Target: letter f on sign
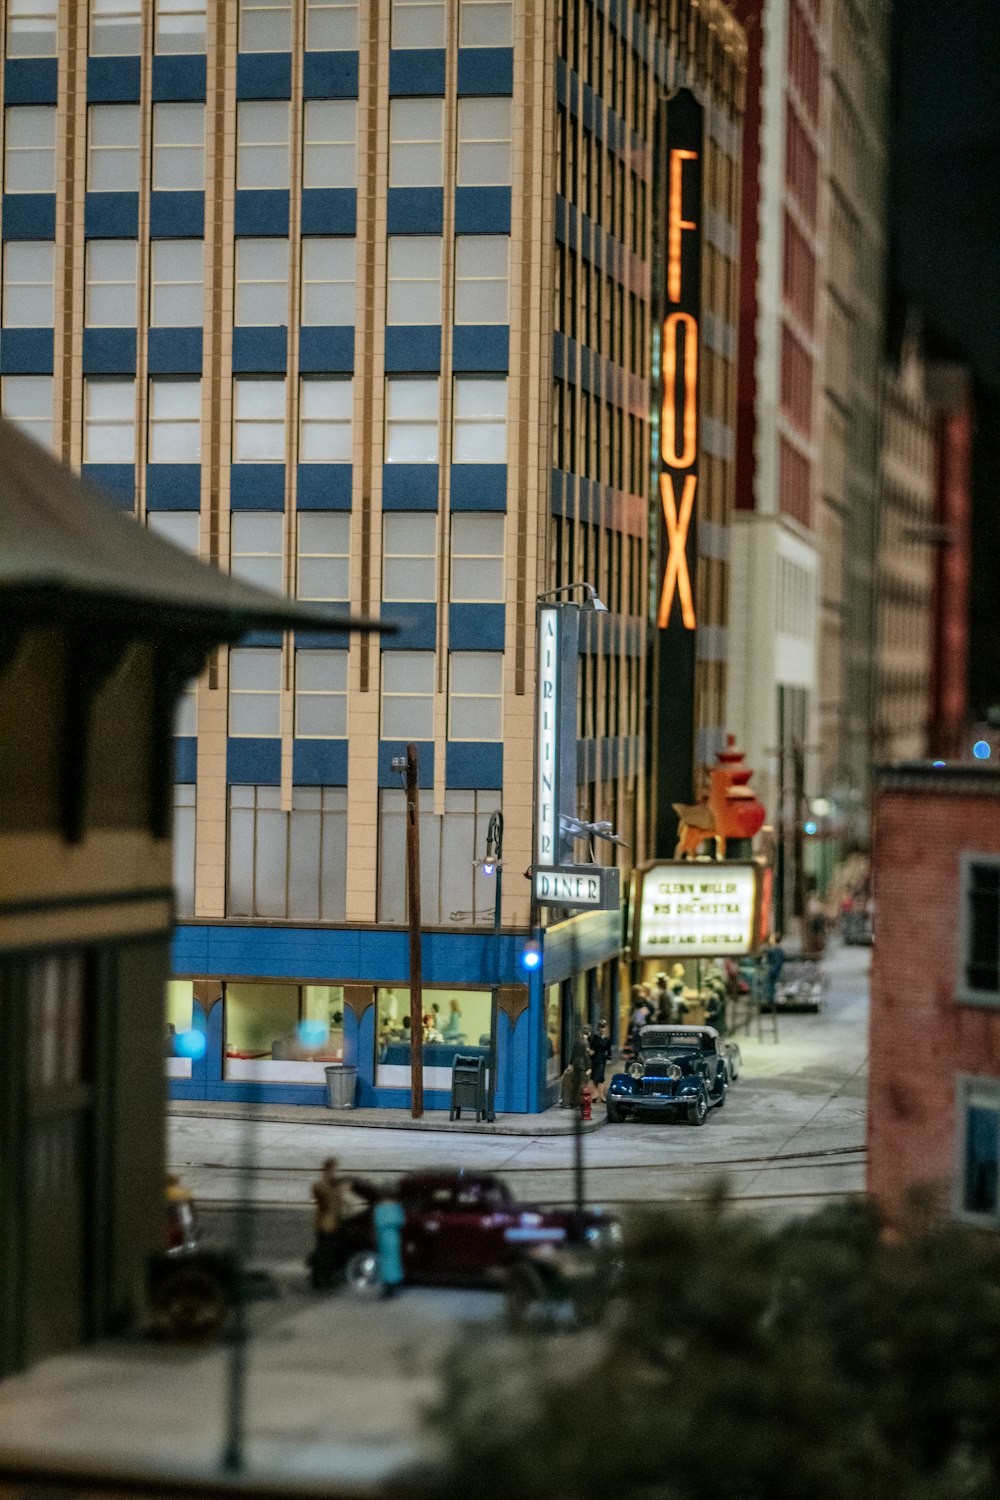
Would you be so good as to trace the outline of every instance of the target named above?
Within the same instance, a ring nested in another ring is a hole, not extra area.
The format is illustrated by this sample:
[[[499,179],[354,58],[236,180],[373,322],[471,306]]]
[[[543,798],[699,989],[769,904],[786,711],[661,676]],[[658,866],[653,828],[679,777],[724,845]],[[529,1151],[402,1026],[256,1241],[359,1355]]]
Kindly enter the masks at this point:
[[[661,592],[657,620],[658,627],[662,629],[668,627],[675,589],[680,599],[683,626],[687,629],[696,629],[696,619],[687,560],[686,546],[696,491],[697,476],[689,473],[684,479],[679,516],[676,504],[672,475],[664,472],[659,475],[661,498],[669,545],[668,557]]]

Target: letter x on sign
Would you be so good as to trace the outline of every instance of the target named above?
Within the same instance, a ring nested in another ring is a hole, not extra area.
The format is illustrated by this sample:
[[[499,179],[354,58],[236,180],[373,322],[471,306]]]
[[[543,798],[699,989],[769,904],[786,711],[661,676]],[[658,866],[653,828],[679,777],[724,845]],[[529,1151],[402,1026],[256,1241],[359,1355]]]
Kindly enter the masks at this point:
[[[696,491],[697,475],[689,474],[684,478],[679,515],[677,508],[672,475],[662,471],[659,477],[662,507],[667,531],[669,550],[662,586],[657,619],[657,624],[660,629],[668,627],[675,589],[680,599],[683,626],[687,629],[695,629],[696,619],[687,560],[686,546]]]

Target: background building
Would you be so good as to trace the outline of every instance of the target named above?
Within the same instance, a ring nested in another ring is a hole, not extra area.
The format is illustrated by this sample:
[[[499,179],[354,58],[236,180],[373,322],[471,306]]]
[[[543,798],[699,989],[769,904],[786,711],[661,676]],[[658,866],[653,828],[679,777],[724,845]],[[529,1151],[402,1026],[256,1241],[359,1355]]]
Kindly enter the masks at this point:
[[[744,173],[739,441],[731,616],[734,654],[729,683],[729,717],[758,772],[760,792],[778,829],[778,911],[786,922],[796,904],[797,825],[815,802],[820,836],[811,842],[814,872],[823,884],[842,846],[867,841],[867,778],[875,731],[877,660],[876,587],[879,551],[880,375],[884,333],[887,5],[858,5],[851,0],[746,0],[735,7],[746,28],[749,52]]]
[[[890,1215],[898,1214],[910,1189],[934,1191],[943,1207],[971,1223],[994,1229],[1000,1224],[1000,866],[1000,777],[992,770],[963,765],[936,769],[925,764],[894,767],[878,773],[874,813],[874,892],[878,925],[872,965],[867,1186]]]
[[[287,1101],[316,1101],[326,1057],[357,1059],[365,1102],[407,1102],[408,1047],[380,1047],[407,1011],[402,789],[390,763],[409,739],[420,744],[426,1006],[474,1047],[489,1030],[490,984],[502,982],[498,1107],[526,1109],[544,1104],[579,1007],[613,1007],[618,934],[614,921],[551,930],[546,1039],[541,976],[526,988],[517,958],[532,916],[522,872],[531,860],[535,596],[549,585],[589,579],[609,607],[587,634],[580,668],[580,811],[615,823],[637,860],[647,851],[645,692],[650,595],[651,435],[654,223],[663,223],[654,139],[662,91],[694,85],[704,107],[702,486],[697,724],[707,754],[721,733],[725,687],[727,546],[733,431],[741,35],[722,4],[432,3],[122,3],[94,8],[41,0],[9,14],[4,77],[3,323],[0,347],[3,408],[146,524],[233,573],[297,596],[405,622],[399,636],[355,641],[313,633],[260,633],[214,656],[176,723],[176,873],[182,912],[168,1020],[206,1031],[205,1056],[167,1059],[176,1091],[227,1098],[262,1080]],[[503,941],[492,943],[493,885],[475,868],[494,809],[505,814]],[[428,1060],[429,1103],[443,1103],[452,1049]],[[322,1048],[302,1045],[310,1024],[327,1038]]]
[[[885,368],[882,387],[880,515],[880,541],[877,588],[878,674],[875,699],[876,717],[874,741],[878,758],[885,762],[926,758],[930,747],[934,626],[933,617],[935,565],[941,538],[935,522],[935,420],[925,392],[926,371],[915,339],[905,340],[898,369]]]

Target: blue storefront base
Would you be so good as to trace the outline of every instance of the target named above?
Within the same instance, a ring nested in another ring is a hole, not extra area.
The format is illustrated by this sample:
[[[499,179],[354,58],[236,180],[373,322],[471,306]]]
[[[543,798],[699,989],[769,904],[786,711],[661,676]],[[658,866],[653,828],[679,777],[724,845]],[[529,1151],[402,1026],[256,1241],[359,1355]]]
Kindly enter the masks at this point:
[[[225,1080],[223,993],[224,981],[274,981],[352,986],[372,989],[370,1002],[344,1006],[343,1062],[358,1067],[357,1105],[410,1109],[410,1090],[376,1084],[375,988],[408,983],[408,934],[405,929],[360,929],[254,925],[224,922],[181,924],[175,933],[172,965],[175,976],[197,980],[203,998],[194,1000],[192,1028],[205,1036],[204,1054],[192,1061],[190,1079],[169,1079],[169,1097],[176,1099],[316,1105],[326,1102],[322,1085]],[[423,980],[427,988],[502,986],[498,1017],[496,1109],[502,1113],[535,1113],[550,1104],[543,987],[573,972],[618,956],[618,921],[596,923],[588,917],[545,933],[505,933],[497,941],[490,932],[427,931],[422,942]],[[521,961],[530,938],[543,942],[544,967],[528,975]],[[424,1091],[427,1110],[449,1108],[448,1091],[429,1089]],[[218,980],[218,994],[204,998],[207,980],[210,990]]]

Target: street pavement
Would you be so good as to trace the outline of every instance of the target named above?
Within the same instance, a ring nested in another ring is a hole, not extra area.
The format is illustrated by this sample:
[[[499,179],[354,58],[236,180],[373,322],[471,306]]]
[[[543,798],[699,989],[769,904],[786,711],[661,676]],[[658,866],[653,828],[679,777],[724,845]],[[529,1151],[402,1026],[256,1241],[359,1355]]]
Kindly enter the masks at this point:
[[[421,1416],[438,1389],[438,1371],[460,1328],[496,1334],[501,1299],[492,1293],[408,1289],[393,1303],[308,1293],[302,1259],[309,1240],[308,1185],[325,1155],[338,1154],[345,1170],[383,1180],[407,1170],[452,1164],[498,1172],[524,1200],[553,1203],[572,1199],[572,1141],[564,1136],[355,1128],[338,1133],[313,1120],[246,1121],[174,1114],[168,1124],[168,1157],[200,1199],[209,1226],[222,1241],[236,1222],[235,1208],[250,1197],[261,1209],[253,1215],[256,1258],[271,1268],[280,1295],[251,1306],[243,1448],[248,1472],[263,1483],[369,1488],[414,1459],[434,1457]],[[740,1209],[777,1218],[863,1191],[868,951],[847,949],[830,954],[830,1001],[823,1015],[781,1015],[776,1039],[766,1017],[762,1036],[742,1037],[745,1072],[703,1128],[649,1122],[602,1127],[584,1138],[588,1201],[623,1210],[643,1202],[694,1203],[723,1174]],[[136,1335],[48,1361],[0,1387],[0,1460],[80,1460],[133,1473],[217,1475],[225,1437],[231,1357],[225,1346],[194,1350],[159,1347]]]

